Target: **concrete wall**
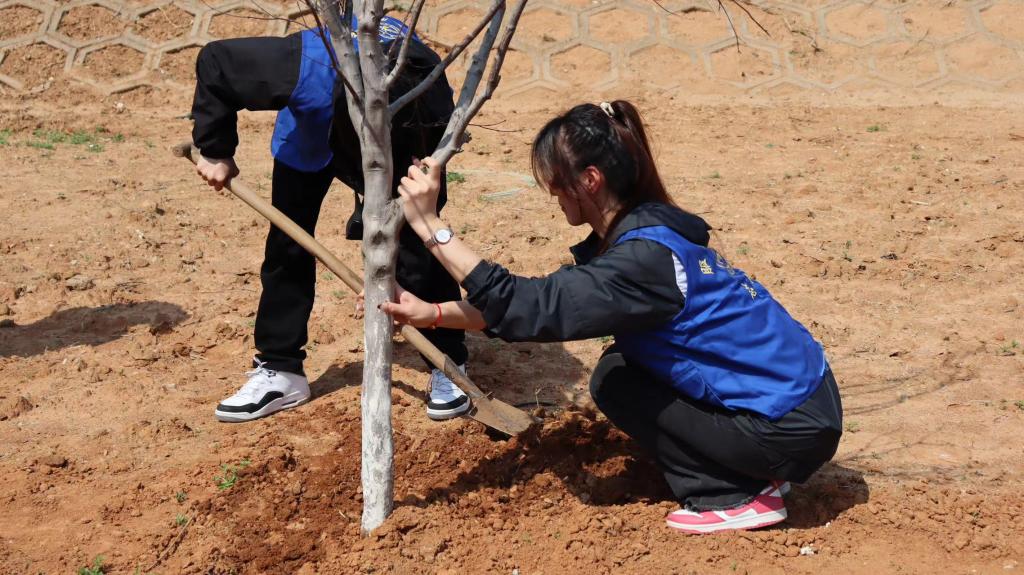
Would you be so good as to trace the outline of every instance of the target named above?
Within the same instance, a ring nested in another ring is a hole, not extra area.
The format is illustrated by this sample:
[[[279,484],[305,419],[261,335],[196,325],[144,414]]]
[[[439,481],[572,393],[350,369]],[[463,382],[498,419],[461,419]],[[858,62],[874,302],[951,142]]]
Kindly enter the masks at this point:
[[[507,62],[501,90],[506,96],[529,90],[569,91],[657,89],[714,94],[880,91],[918,95],[963,90],[1011,94],[1024,93],[1024,3],[1020,0],[942,1],[860,0],[765,0],[752,3],[751,13],[770,33],[766,34],[738,8],[727,3],[741,46],[738,51],[729,19],[704,1],[655,0],[531,0]],[[196,51],[209,40],[242,35],[281,34],[297,30],[305,18],[296,3],[261,0],[205,1],[187,0],[1,0],[0,5],[0,90],[22,94],[43,92],[60,79],[110,94],[146,86],[189,91]],[[447,0],[429,3],[422,32],[440,49],[457,41],[481,13],[483,1]]]

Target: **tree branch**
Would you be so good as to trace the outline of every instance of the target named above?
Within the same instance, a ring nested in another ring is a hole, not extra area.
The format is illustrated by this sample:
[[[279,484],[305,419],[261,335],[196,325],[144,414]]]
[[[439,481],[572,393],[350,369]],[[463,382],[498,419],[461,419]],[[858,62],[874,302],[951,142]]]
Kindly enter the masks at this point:
[[[306,5],[312,10],[312,14],[316,25],[315,31],[326,47],[331,60],[331,64],[337,74],[345,86],[358,108],[362,109],[362,99],[359,92],[356,88],[349,80],[341,66],[331,40],[328,40],[327,29],[323,24],[318,9],[313,6],[312,0],[306,0]]]
[[[510,15],[490,66],[490,73],[483,93],[475,95],[485,70],[491,45],[487,45],[487,52],[478,51],[466,78],[459,100],[448,127],[432,157],[444,166],[459,149],[466,139],[466,128],[484,104],[493,94],[501,78],[500,74],[504,58],[528,0],[519,0]],[[484,40],[483,44],[493,44],[500,25],[500,17],[495,20],[498,26],[492,26]],[[481,53],[484,57],[480,59]]]
[[[504,8],[505,0],[493,0],[489,10],[477,25],[459,44],[455,45],[442,62],[437,65],[427,78],[401,97],[395,100],[389,107],[389,111],[392,117],[406,105],[420,96],[435,83],[451,64],[494,18],[495,13]]]
[[[405,66],[407,59],[408,46],[412,43],[415,31],[425,0],[415,0],[411,15],[411,20],[407,27],[407,31],[404,37],[400,38],[401,46],[395,66],[388,75],[385,81],[386,88],[389,89],[394,85]]]
[[[356,109],[362,118],[362,102],[364,98],[364,88],[362,75],[354,45],[351,27],[351,0],[346,2],[344,14],[339,12],[339,2],[335,0],[305,0],[316,16],[317,23],[324,29],[320,21],[321,16],[325,19],[330,38],[329,52],[332,52],[332,61],[337,62],[338,66],[337,72],[352,96],[348,101],[350,114]],[[353,117],[353,122],[358,118]]]

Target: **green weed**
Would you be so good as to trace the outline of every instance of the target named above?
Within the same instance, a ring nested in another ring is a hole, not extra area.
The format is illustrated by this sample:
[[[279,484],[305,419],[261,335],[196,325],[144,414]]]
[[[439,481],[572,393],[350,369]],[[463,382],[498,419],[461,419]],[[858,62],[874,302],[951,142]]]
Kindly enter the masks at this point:
[[[1024,411],[1024,400],[1018,400],[1014,402],[1014,404],[1019,410]]]
[[[874,125],[868,126],[866,130],[867,132],[874,133],[884,131],[885,128],[880,125],[876,124]]]
[[[748,245],[746,243],[743,243],[737,248],[736,252],[741,255],[745,256],[749,254],[750,250]]]
[[[180,504],[180,503],[184,503],[187,499],[187,493],[183,490],[176,493],[175,493],[174,497],[176,501]]]
[[[844,428],[846,432],[854,433],[859,432],[861,428],[859,422],[853,421],[849,421],[844,424]]]
[[[188,517],[183,514],[178,513],[175,518],[175,526],[181,527],[185,525],[188,521]]]
[[[9,145],[9,139],[12,134],[12,130],[0,130],[0,146],[5,146]]]
[[[104,566],[103,567],[104,560],[104,556],[95,556],[92,567],[80,567],[78,570],[78,575],[105,575]]]
[[[706,177],[709,179],[721,179],[722,177],[718,171],[717,170]]]
[[[67,135],[58,131],[38,129],[33,131],[33,136],[39,140],[51,144],[62,143],[67,139]]]
[[[446,183],[463,183],[466,181],[466,177],[462,174],[458,172],[453,171],[449,171],[446,175]]]
[[[30,141],[25,143],[27,146],[38,149],[51,150],[55,150],[55,145],[51,143],[43,141]]]
[[[221,469],[223,474],[219,476],[215,476],[214,480],[219,490],[225,490],[229,489],[235,485],[239,479],[238,472],[251,464],[250,460],[244,458],[236,465],[221,464]]]
[[[842,256],[844,260],[848,262],[852,262],[852,258],[849,253],[852,246],[852,240],[847,240],[845,243],[845,247]]]
[[[321,279],[328,281],[335,279],[335,277],[332,272],[326,271],[321,274]]]
[[[998,354],[1002,356],[1013,356],[1017,354],[1021,347],[1019,341],[1014,340],[1010,343],[1005,345],[1000,348]]]
[[[96,139],[95,135],[84,131],[75,131],[70,134],[69,141],[71,144],[78,145],[85,145],[95,143]]]

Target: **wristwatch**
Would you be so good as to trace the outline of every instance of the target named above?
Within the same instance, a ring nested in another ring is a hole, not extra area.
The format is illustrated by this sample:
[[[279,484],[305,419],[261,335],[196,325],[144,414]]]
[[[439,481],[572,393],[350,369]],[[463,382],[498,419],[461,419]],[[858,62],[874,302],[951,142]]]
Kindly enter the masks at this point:
[[[435,231],[432,236],[425,241],[425,244],[428,249],[438,245],[444,245],[450,242],[454,235],[450,228],[442,228]]]

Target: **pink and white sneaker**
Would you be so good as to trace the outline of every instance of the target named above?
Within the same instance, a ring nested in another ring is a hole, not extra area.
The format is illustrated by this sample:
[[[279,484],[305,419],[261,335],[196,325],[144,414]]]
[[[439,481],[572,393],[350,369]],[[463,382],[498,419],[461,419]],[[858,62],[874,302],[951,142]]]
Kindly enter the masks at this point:
[[[773,482],[751,501],[743,505],[730,509],[700,512],[680,509],[669,514],[666,518],[666,523],[669,527],[683,532],[696,534],[739,529],[754,529],[779,523],[787,518],[787,512],[782,495],[783,484]]]

